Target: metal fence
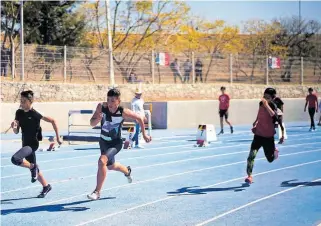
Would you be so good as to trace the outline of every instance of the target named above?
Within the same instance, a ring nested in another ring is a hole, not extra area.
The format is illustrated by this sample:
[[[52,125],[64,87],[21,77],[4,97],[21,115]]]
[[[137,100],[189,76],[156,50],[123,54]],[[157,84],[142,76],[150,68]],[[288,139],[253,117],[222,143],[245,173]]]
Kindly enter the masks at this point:
[[[321,58],[315,58],[289,57],[280,59],[280,68],[272,69],[268,63],[268,57],[264,56],[254,56],[242,54],[214,54],[216,55],[201,53],[168,53],[169,65],[160,65],[155,62],[156,56],[159,53],[155,51],[144,52],[122,51],[117,51],[113,53],[114,59],[115,80],[116,84],[143,82],[143,83],[156,84],[187,83],[213,83],[217,82],[224,83],[269,84],[321,84]],[[58,46],[25,45],[24,52],[24,81],[45,81],[77,83],[109,83],[109,59],[108,50],[95,48],[86,48]],[[22,72],[21,51],[17,48],[13,53],[7,50],[1,50],[1,76],[5,75],[6,79],[20,80]],[[171,65],[176,58],[179,66],[179,72],[172,69]],[[199,60],[202,65],[202,71],[198,71],[195,65]],[[183,69],[190,68],[190,71]],[[188,59],[190,63],[185,63]]]

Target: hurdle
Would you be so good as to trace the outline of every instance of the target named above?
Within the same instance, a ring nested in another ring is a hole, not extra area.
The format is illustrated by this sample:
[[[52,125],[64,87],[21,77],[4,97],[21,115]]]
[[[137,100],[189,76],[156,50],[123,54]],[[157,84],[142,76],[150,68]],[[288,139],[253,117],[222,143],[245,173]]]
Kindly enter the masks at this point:
[[[68,143],[71,144],[70,134],[71,132],[71,127],[87,127],[91,126],[89,124],[85,125],[73,124],[72,122],[72,118],[71,120],[72,115],[79,114],[93,114],[94,112],[94,110],[70,110],[68,113]],[[92,141],[98,141],[98,139],[93,139]],[[91,141],[92,140],[88,139],[87,141]]]
[[[72,133],[71,128],[74,127],[90,127],[90,125],[88,124],[84,125],[76,124],[72,123],[72,115],[79,114],[93,114],[94,112],[94,110],[70,110],[68,113],[68,133],[67,137],[65,136],[64,135],[64,139],[68,139],[68,143],[71,144],[71,141],[80,141],[93,142],[97,142],[99,141],[99,137],[93,137],[95,136],[87,137],[85,138],[80,140],[80,138],[75,136],[75,138],[73,138],[69,135]],[[144,110],[145,114],[145,116],[147,119],[147,124],[145,124],[145,129],[147,129],[149,137],[150,136],[151,136],[152,127],[151,112],[151,107],[150,105],[150,110]],[[128,128],[129,127],[130,128],[135,127],[135,123],[133,122],[126,122]],[[99,126],[97,126],[92,129],[101,129],[101,127]]]

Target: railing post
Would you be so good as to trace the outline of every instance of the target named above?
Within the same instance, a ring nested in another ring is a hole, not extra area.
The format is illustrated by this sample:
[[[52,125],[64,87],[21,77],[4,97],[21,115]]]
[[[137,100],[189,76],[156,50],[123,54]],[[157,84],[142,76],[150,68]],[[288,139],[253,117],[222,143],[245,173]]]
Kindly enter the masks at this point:
[[[195,56],[193,51],[192,54],[192,84],[195,84]]]
[[[230,54],[229,57],[229,65],[230,79],[230,84],[234,83],[233,82],[233,61],[232,54]]]
[[[66,82],[67,75],[66,71],[67,67],[67,48],[65,44],[64,49],[64,82]]]
[[[15,49],[14,42],[12,42],[11,57],[11,71],[12,79],[16,78],[15,77]]]
[[[269,58],[270,57],[266,56],[266,85],[269,85]]]
[[[154,86],[155,80],[155,53],[153,49],[151,53],[152,54],[151,61],[152,76],[152,83]]]
[[[304,70],[303,65],[304,67],[303,63],[304,63],[303,61],[303,57],[301,57],[301,65],[300,78],[301,78],[300,81],[301,85],[305,84],[304,83]]]

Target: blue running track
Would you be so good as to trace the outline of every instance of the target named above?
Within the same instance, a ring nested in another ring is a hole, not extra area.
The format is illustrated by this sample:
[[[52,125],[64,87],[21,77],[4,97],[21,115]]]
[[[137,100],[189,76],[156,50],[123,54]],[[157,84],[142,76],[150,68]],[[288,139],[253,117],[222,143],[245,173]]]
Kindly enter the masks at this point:
[[[53,189],[44,199],[36,198],[42,188],[39,183],[31,184],[30,179],[30,172],[26,169],[12,165],[10,157],[21,146],[18,135],[2,135],[1,142],[1,216],[2,225],[24,226],[37,225],[45,226],[96,225],[178,226],[189,225],[236,225],[285,226],[319,225],[321,221],[321,131],[309,132],[308,123],[287,123],[288,140],[282,145],[277,145],[280,151],[279,159],[272,163],[268,163],[262,150],[258,153],[254,168],[254,183],[247,187],[243,182],[246,175],[246,161],[253,136],[250,131],[251,126],[235,126],[235,134],[230,134],[227,127],[224,135],[218,137],[218,141],[203,148],[194,148],[196,129],[174,130],[154,130],[152,143],[144,145],[145,149],[122,150],[116,157],[117,161],[132,167],[133,183],[129,185],[123,174],[109,171],[99,201],[89,201],[86,196],[92,192],[96,184],[97,161],[100,153],[97,143],[63,146],[56,152],[37,152],[37,160],[41,170]]]

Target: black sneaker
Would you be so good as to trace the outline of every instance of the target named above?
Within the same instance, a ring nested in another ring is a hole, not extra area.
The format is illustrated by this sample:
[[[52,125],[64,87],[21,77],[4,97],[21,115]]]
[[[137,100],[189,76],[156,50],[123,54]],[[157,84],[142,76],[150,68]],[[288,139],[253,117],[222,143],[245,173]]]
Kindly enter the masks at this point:
[[[127,174],[128,175],[124,174],[128,181],[128,183],[132,183],[132,179],[131,174],[132,171],[130,166],[127,167],[129,173]]]
[[[224,131],[222,130],[217,134],[219,135],[224,134]]]
[[[32,169],[30,169],[31,173],[31,182],[33,183],[37,181],[38,177],[39,169],[37,164],[36,163]]]
[[[36,197],[40,198],[43,198],[50,192],[52,188],[50,184],[49,184],[45,187],[43,187],[43,189],[39,195]]]
[[[230,127],[231,133],[232,135],[234,131],[232,126]]]

